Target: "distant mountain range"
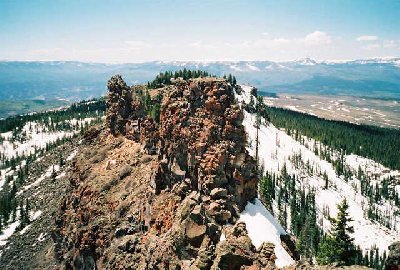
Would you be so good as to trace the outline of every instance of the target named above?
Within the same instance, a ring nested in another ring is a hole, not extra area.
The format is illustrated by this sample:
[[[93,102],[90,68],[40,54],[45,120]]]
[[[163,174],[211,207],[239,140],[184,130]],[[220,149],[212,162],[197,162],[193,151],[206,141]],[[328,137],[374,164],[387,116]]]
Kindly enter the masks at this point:
[[[162,71],[170,70],[174,71],[182,68],[206,70],[215,75],[221,75],[231,73],[235,75],[241,83],[247,83],[257,86],[260,91],[276,93],[338,94],[385,98],[400,98],[400,58],[376,59],[345,61],[316,61],[309,58],[283,62],[261,61],[185,62],[181,61],[157,61],[142,63],[112,64],[55,61],[39,61],[35,62],[5,61],[0,62],[0,100],[64,100],[73,101],[100,96],[106,92],[106,82],[112,74],[121,74],[129,84],[146,82]]]

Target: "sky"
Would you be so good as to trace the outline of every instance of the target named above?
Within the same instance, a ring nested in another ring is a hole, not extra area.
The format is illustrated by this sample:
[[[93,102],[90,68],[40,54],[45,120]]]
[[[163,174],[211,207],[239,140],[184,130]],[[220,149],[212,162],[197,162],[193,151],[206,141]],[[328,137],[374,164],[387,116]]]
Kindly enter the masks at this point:
[[[285,61],[308,57],[318,60],[344,60],[380,57],[400,57],[400,0],[333,0],[329,1],[301,0],[235,0],[173,0],[169,1],[103,0],[0,0],[0,60],[48,60],[81,61],[113,63],[156,61],[185,61],[189,60],[206,61],[268,60],[277,61]]]

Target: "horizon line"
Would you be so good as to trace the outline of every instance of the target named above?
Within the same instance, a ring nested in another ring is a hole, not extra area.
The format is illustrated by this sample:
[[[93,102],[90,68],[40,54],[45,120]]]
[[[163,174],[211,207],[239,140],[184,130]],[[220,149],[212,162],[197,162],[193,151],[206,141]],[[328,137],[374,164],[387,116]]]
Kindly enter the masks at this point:
[[[400,60],[400,56],[386,56],[382,57],[357,58],[353,59],[326,59],[322,60],[311,57],[305,57],[288,60],[271,60],[267,59],[259,60],[248,60],[244,59],[238,60],[228,60],[230,59],[222,60],[151,60],[132,62],[110,62],[96,61],[74,60],[46,59],[40,60],[24,60],[4,59],[0,59],[0,62],[26,62],[24,63],[35,62],[47,63],[55,62],[76,63],[99,64],[115,65],[124,64],[133,64],[156,63],[183,63],[187,62],[202,63],[221,63],[225,62],[228,63],[251,62],[264,62],[283,63],[294,62],[304,60],[308,60],[313,61],[317,63],[342,63],[358,61],[379,60]]]

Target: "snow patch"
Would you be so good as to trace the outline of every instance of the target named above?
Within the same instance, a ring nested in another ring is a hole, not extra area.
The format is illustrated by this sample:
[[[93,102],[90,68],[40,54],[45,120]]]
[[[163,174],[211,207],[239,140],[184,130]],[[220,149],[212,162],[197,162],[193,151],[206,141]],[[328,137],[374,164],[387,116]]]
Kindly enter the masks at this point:
[[[42,213],[42,212],[43,211],[39,210],[35,212],[31,215],[32,220],[36,220]]]
[[[31,224],[30,224],[26,226],[20,231],[20,235],[26,234],[25,233],[31,226]]]
[[[19,225],[20,224],[19,220],[16,221],[10,224],[7,228],[3,229],[2,234],[0,234],[0,246],[3,246],[7,244],[7,239],[14,233],[16,229]]]
[[[77,155],[78,151],[78,149],[75,149],[67,158],[67,159],[65,160],[70,161]]]
[[[39,237],[37,239],[38,242],[41,242],[45,240],[46,233],[42,233],[44,232],[40,233]]]
[[[263,242],[270,242],[275,244],[275,253],[277,257],[275,262],[276,266],[280,267],[289,266],[295,262],[283,247],[281,243],[280,236],[286,234],[285,230],[281,226],[276,220],[263,205],[260,200],[256,199],[254,204],[248,202],[244,211],[240,215],[239,221],[245,221],[248,234],[253,243],[257,248],[261,246]]]

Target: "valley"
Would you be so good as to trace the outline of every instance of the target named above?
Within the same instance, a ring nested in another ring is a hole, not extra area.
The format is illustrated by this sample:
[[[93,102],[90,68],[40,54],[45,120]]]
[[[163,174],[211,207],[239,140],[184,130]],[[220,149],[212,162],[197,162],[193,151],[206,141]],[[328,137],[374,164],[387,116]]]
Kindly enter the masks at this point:
[[[309,58],[302,58],[297,60],[287,61],[154,61],[140,63],[121,63],[117,64],[67,61],[0,61],[0,118],[56,107],[86,99],[97,98],[104,95],[106,91],[105,81],[114,74],[121,74],[131,84],[144,84],[152,80],[160,72],[183,70],[203,70],[220,77],[233,73],[241,83],[255,86],[262,92],[291,95],[335,96],[351,96],[360,97],[361,104],[353,102],[354,106],[362,106],[362,97],[400,99],[400,58],[380,58],[343,61],[319,61]],[[365,119],[371,124],[374,119]],[[387,118],[389,124],[391,119],[389,114]],[[310,109],[304,103],[305,109]]]
[[[108,1],[0,0],[0,270],[400,270],[400,30],[400,0],[357,0],[239,1],[130,0]]]
[[[380,99],[369,97],[343,96],[339,95],[324,95],[288,94],[280,93],[273,97],[265,97],[264,100],[267,105],[305,113],[327,119],[367,125],[374,125],[382,127],[393,128],[397,129],[400,128],[400,100],[396,99]]]

